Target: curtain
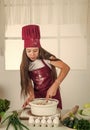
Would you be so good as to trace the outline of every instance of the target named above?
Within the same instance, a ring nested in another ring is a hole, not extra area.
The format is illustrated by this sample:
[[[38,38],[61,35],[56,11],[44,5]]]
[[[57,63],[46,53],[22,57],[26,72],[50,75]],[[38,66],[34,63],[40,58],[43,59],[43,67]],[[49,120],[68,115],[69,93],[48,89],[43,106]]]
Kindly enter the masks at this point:
[[[88,48],[88,54],[90,57],[90,0],[88,2],[88,17],[87,21],[88,19],[87,24],[87,36]],[[89,58],[89,60],[90,60],[90,59]]]
[[[83,25],[86,26],[88,34],[88,38],[89,40],[90,30],[90,0],[0,0],[0,37],[0,55],[3,55],[4,49],[4,41],[5,27],[7,27],[9,25],[14,25],[21,24],[19,25],[30,24],[38,24],[42,25],[50,24],[59,25],[57,26],[64,24],[80,24],[81,26],[81,32],[83,28]]]
[[[26,24],[30,23],[45,24],[77,24],[83,24],[87,23],[88,7],[89,0],[4,0],[5,4],[6,18],[6,24]]]
[[[0,0],[0,56],[3,56],[4,54],[4,41],[5,27],[5,15],[4,2],[3,0]]]

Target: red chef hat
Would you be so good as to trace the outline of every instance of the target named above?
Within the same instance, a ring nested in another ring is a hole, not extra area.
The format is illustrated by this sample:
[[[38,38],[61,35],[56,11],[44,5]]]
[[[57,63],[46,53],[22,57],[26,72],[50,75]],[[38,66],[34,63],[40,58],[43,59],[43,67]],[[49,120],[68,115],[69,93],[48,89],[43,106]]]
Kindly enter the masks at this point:
[[[22,28],[22,38],[24,41],[24,48],[31,47],[40,47],[40,30],[38,25],[28,25],[23,27]]]

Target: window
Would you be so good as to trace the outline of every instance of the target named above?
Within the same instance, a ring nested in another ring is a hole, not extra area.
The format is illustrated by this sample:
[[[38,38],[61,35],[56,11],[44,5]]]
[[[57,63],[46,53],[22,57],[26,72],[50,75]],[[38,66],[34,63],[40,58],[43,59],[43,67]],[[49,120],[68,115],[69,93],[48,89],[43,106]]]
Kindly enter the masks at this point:
[[[58,25],[60,26],[52,25],[40,25],[41,37],[41,46],[45,48],[45,49],[49,51],[61,59],[68,64],[71,68],[72,69],[80,69],[78,70],[86,69],[87,67],[87,44],[86,29],[84,29],[83,33],[83,37],[82,35],[81,28],[80,30],[80,25],[74,25],[76,24],[70,25],[66,24],[68,25]],[[23,41],[21,38],[21,30],[23,25],[18,25],[14,26],[8,26],[7,31],[6,29],[5,52],[5,69],[8,70],[19,70],[22,57],[23,46]]]

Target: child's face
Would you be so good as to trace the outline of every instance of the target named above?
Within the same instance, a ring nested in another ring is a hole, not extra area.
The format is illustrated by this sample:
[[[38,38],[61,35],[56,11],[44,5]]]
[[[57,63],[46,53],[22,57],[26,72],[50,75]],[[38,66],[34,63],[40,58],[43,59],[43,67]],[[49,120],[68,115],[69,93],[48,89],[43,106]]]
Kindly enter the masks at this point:
[[[29,58],[33,61],[37,59],[39,54],[39,48],[37,47],[28,47],[30,48],[26,48],[26,53]]]

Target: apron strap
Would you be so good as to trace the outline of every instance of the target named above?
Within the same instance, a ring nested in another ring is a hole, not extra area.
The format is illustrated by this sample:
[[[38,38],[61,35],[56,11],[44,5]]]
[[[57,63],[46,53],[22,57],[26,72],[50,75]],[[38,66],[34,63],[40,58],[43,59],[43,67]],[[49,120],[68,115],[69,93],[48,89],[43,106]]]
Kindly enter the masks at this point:
[[[47,67],[51,69],[45,62],[42,58],[42,60],[43,64]]]

